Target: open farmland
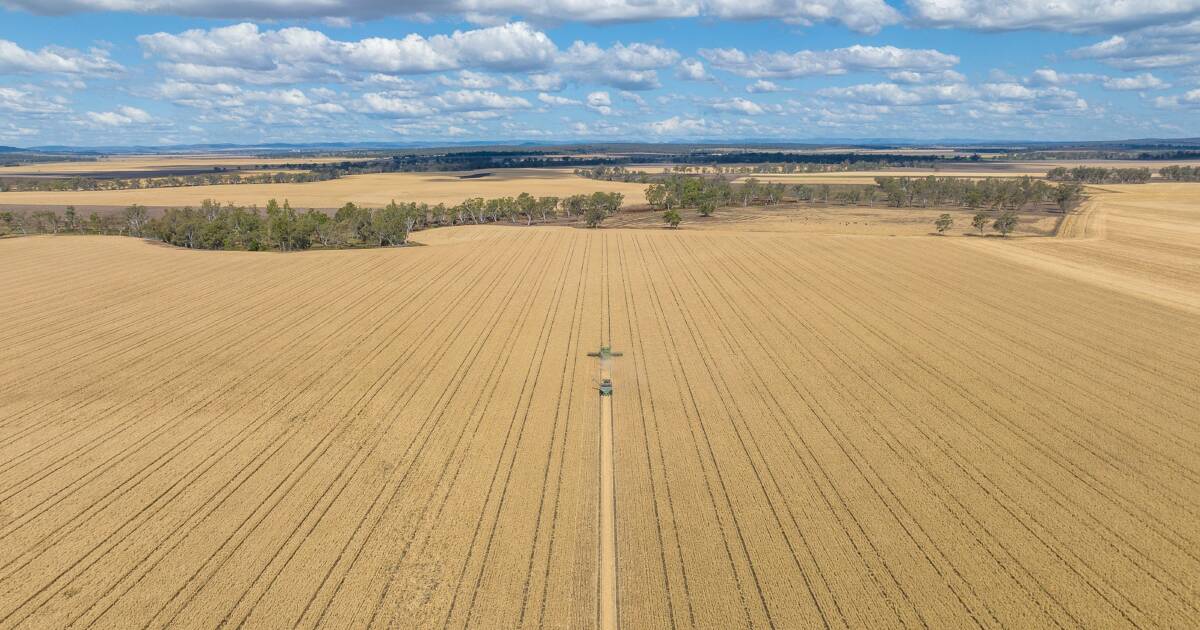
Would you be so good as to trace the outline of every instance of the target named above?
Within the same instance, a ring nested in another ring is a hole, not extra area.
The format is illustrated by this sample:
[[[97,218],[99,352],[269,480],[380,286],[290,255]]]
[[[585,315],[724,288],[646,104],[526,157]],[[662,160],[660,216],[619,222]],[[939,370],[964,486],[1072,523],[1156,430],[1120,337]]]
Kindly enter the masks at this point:
[[[327,181],[277,184],[239,184],[139,189],[85,191],[37,191],[0,193],[0,206],[22,207],[75,205],[79,208],[100,207],[118,208],[138,204],[154,207],[198,206],[205,198],[240,205],[264,205],[268,199],[288,200],[293,207],[332,209],[349,202],[369,206],[382,206],[393,201],[457,204],[468,198],[514,196],[524,192],[539,196],[568,196],[574,194],[597,192],[622,192],[627,205],[645,204],[643,184],[591,180],[576,176],[568,169],[491,169],[488,176],[461,178],[462,172],[384,173],[347,176]]]
[[[775,173],[746,175],[734,180],[741,183],[751,176],[763,182],[793,184],[873,184],[876,177],[951,177],[972,179],[1002,177],[1023,177],[1044,178],[1049,170],[1056,167],[1071,168],[1083,166],[1110,168],[1150,169],[1156,179],[1161,168],[1174,165],[1187,166],[1196,166],[1196,161],[1140,161],[1061,161],[1040,161],[1042,162],[970,163],[955,163],[943,165],[936,169],[924,168],[896,168],[881,170],[799,173]]]
[[[750,229],[733,220],[710,229],[577,229],[558,227],[465,226],[419,232],[420,247],[282,254],[188,251],[117,237],[24,237],[0,242],[0,627],[596,627],[612,611],[622,628],[827,627],[1189,627],[1200,614],[1200,211],[1195,185],[1107,187],[1054,239],[943,238]],[[606,409],[595,391],[602,369],[610,371],[616,390]],[[585,355],[604,344],[625,354],[604,363]]]
[[[68,174],[93,175],[108,172],[156,172],[175,169],[249,168],[261,166],[302,163],[310,164],[323,163],[333,163],[364,158],[340,157],[286,156],[282,157],[206,154],[193,155],[121,156],[105,157],[92,160],[51,161],[32,164],[0,167],[0,177],[52,174]]]

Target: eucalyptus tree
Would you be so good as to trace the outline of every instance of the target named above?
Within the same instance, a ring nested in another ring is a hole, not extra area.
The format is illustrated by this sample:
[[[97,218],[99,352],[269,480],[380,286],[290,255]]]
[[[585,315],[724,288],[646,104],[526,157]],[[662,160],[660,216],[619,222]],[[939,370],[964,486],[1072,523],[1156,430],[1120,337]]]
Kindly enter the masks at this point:
[[[142,236],[145,227],[149,219],[148,212],[145,206],[134,204],[127,207],[123,212],[123,218],[128,228],[130,234],[134,236]]]
[[[993,224],[993,228],[1003,236],[1007,236],[1014,231],[1018,224],[1018,218],[1016,213],[1012,211],[1005,211],[997,218]]]
[[[1078,182],[1064,182],[1056,187],[1054,193],[1054,199],[1060,210],[1065,214],[1070,212],[1083,199],[1083,185]]]
[[[989,219],[989,214],[985,212],[977,212],[972,219],[972,227],[979,231],[982,236],[987,226]]]
[[[953,226],[953,217],[948,213],[942,213],[935,221],[935,226],[939,234],[943,234]]]
[[[522,192],[515,198],[515,208],[518,214],[526,219],[526,225],[531,225],[537,208],[537,199],[526,192]]]
[[[555,217],[559,203],[559,198],[555,196],[545,196],[537,198],[535,207],[541,217],[543,222],[547,222],[551,218]]]

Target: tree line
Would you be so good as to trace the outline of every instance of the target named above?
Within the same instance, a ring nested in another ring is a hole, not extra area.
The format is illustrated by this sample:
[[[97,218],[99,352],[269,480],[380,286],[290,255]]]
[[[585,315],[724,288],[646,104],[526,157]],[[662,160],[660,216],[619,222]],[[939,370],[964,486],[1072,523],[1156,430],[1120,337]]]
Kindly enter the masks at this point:
[[[71,177],[67,178],[0,178],[0,192],[57,191],[93,191],[166,188],[219,185],[306,183],[332,180],[342,176],[337,170],[318,170],[320,171],[259,173],[233,172],[218,172],[188,175],[176,175],[160,177],[114,178]]]
[[[67,206],[62,214],[52,210],[41,210],[30,213],[25,211],[0,211],[0,226],[8,234],[69,233],[80,233],[121,235],[130,233],[131,226],[140,229],[148,218],[144,207],[135,205],[129,207],[121,215],[101,214],[92,211],[86,218],[78,213],[74,206]]]
[[[920,178],[876,177],[876,183],[880,193],[891,207],[922,207],[952,205],[973,209],[983,208],[1018,210],[1032,205],[1054,202],[1062,212],[1068,212],[1083,199],[1083,186],[1078,182],[1070,181],[1052,185],[1045,181],[1027,176],[1012,178],[984,178],[980,179],[929,176]]]
[[[894,162],[864,160],[854,161],[844,160],[840,162],[792,162],[751,164],[734,166],[712,165],[693,165],[679,164],[667,167],[662,172],[654,173],[618,165],[614,166],[600,165],[588,168],[578,168],[574,170],[574,175],[596,180],[632,183],[654,183],[680,174],[741,176],[759,174],[784,174],[846,172],[880,170],[898,166],[926,167],[931,168],[936,165],[932,162],[917,162],[898,164]]]
[[[894,207],[958,206],[972,209],[1019,210],[1037,204],[1054,203],[1064,212],[1069,211],[1083,199],[1083,186],[1076,182],[1066,182],[1055,185],[1031,177],[978,179],[947,177],[876,177],[874,185],[787,184],[764,182],[752,177],[735,184],[725,179],[696,176],[671,175],[647,186],[645,196],[652,209],[667,211],[695,207],[703,217],[710,215],[716,208],[731,205],[773,205],[784,202],[809,203],[833,203],[842,205],[885,204]]]
[[[1200,158],[1200,150],[1186,149],[1134,150],[1130,149],[1098,150],[1081,150],[1074,149],[1061,151],[1025,151],[1005,152],[1004,160],[1025,161],[1061,160],[1066,161],[1089,160],[1127,160],[1150,161],[1193,159]]]
[[[1051,169],[1047,172],[1047,179],[1054,181],[1065,181],[1092,184],[1143,184],[1149,182],[1152,176],[1150,169],[1146,168],[1115,168],[1079,166],[1073,168],[1059,167]]]
[[[74,207],[67,207],[62,215],[52,210],[0,212],[0,225],[12,234],[55,233],[115,234],[151,238],[184,248],[262,251],[295,251],[316,247],[333,248],[397,246],[406,245],[412,232],[433,227],[506,221],[529,225],[565,218],[579,220],[594,228],[620,209],[625,197],[620,193],[597,192],[566,197],[536,197],[525,192],[515,197],[468,199],[457,205],[391,202],[382,208],[369,208],[348,202],[331,215],[318,210],[296,210],[285,200],[282,204],[272,198],[262,211],[256,206],[222,205],[213,200],[204,200],[199,207],[168,208],[159,217],[152,217],[146,207],[134,204],[115,216],[92,213],[82,221]]]
[[[1159,172],[1163,179],[1175,182],[1200,182],[1200,166],[1187,166],[1173,165],[1160,169]]]

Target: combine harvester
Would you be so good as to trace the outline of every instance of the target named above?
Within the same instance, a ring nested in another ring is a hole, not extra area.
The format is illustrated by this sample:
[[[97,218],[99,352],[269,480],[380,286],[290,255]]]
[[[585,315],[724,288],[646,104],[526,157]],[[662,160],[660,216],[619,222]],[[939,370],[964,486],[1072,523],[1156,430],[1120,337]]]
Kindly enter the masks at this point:
[[[622,352],[613,352],[610,346],[602,346],[597,352],[589,352],[587,356],[601,359],[601,363],[602,379],[599,385],[599,391],[601,396],[611,396],[613,389],[612,380],[608,373],[609,369],[608,363],[611,358],[624,356]]]

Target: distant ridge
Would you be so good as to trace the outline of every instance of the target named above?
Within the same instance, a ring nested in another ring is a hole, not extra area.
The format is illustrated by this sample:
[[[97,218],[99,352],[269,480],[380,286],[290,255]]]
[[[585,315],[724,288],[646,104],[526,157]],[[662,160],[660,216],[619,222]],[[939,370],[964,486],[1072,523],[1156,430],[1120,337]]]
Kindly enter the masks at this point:
[[[92,146],[43,145],[24,148],[0,145],[0,153],[25,153],[91,155],[207,153],[277,153],[325,151],[433,150],[440,149],[468,150],[527,149],[561,150],[587,148],[627,151],[687,148],[693,150],[710,150],[734,147],[748,149],[817,149],[821,148],[862,149],[961,149],[1046,150],[1095,149],[1133,150],[1200,149],[1200,138],[1149,138],[1095,141],[1065,141],[989,140],[965,138],[926,140],[899,138],[842,138],[831,137],[789,141],[775,139],[751,138],[723,140],[703,139],[691,141],[680,139],[655,143],[623,141],[595,142],[572,140],[533,142],[520,140],[505,141],[421,142],[338,142],[286,143],[280,142],[247,144],[215,143],[160,145]]]

